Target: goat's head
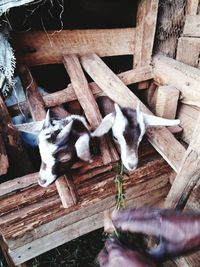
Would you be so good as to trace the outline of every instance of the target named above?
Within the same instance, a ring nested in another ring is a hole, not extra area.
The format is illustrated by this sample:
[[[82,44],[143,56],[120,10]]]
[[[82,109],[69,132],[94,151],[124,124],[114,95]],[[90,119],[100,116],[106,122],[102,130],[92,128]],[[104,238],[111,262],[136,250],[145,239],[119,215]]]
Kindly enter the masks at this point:
[[[177,125],[181,122],[178,120],[170,120],[155,116],[146,114],[140,111],[139,104],[136,110],[128,108],[123,108],[118,105],[115,102],[114,107],[115,110],[104,117],[101,123],[97,128],[92,134],[93,137],[99,137],[103,135],[108,132],[112,128],[112,135],[114,140],[118,145],[120,149],[121,154],[121,158],[124,165],[128,170],[133,170],[137,167],[138,161],[138,149],[139,145],[148,126],[156,126],[160,125],[168,126]]]
[[[74,115],[70,115],[65,118],[60,120],[52,119],[48,110],[43,126],[43,127],[38,137],[39,139],[39,148],[42,162],[39,174],[40,174],[39,183],[42,187],[46,187],[52,183],[60,176],[64,174],[73,164],[77,158],[85,161],[89,161],[91,157],[90,150],[90,135],[86,121],[82,116]]]

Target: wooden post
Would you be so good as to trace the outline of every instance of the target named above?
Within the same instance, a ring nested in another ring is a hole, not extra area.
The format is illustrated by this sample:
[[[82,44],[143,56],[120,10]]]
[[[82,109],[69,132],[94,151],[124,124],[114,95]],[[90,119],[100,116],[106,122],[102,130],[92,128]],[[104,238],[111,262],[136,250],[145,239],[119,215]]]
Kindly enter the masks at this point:
[[[183,130],[181,137],[182,140],[188,144],[191,142],[193,133],[196,126],[198,115],[200,114],[200,110],[199,109],[189,105],[181,104],[180,104],[178,109],[177,116],[180,120],[180,126]]]
[[[136,108],[138,103],[140,103],[141,110],[149,114],[152,114],[146,107],[120,80],[106,65],[97,55],[93,54],[85,55],[80,57],[81,62],[83,66],[86,71],[93,79],[106,94],[114,101],[125,107]],[[164,127],[158,127],[156,128],[149,128],[147,131],[147,136],[150,142],[155,148],[165,159],[172,167],[177,172],[180,166],[180,162],[185,151],[184,147],[178,142],[168,130]]]
[[[153,58],[154,68],[154,79],[158,84],[163,85],[173,85],[181,92],[181,96],[180,101],[183,103],[200,107],[200,70],[173,59],[161,55],[157,55]]]
[[[137,68],[145,65],[149,65],[151,63],[151,59],[155,33],[157,17],[158,4],[159,0],[140,0],[138,5],[137,18],[135,36],[135,43],[134,64],[134,68]]]
[[[19,68],[19,72],[21,76],[22,82],[23,85],[26,90],[26,93],[28,100],[27,100],[29,104],[31,113],[33,120],[38,121],[44,120],[46,116],[45,105],[42,97],[37,89],[37,86],[32,76],[30,71],[27,66],[21,65]],[[67,208],[73,205],[77,202],[75,195],[76,195],[73,189],[74,189],[72,185],[69,188],[69,184],[73,184],[68,181],[66,177],[61,177],[57,179],[56,184],[58,192],[62,202],[64,208]]]
[[[200,156],[199,158],[200,152],[200,117],[199,115],[197,122],[196,127],[194,131],[192,140],[187,150],[184,155],[182,163],[179,171],[173,183],[168,195],[166,199],[165,206],[167,207],[174,208],[174,207],[182,209],[185,205],[195,185],[196,185],[200,178]]]
[[[174,119],[176,116],[178,102],[180,91],[178,90],[173,86],[159,86],[156,91],[154,105],[151,107],[153,112],[154,113],[158,116],[163,117],[169,119]]]
[[[154,91],[154,95],[152,96],[149,104],[154,114],[161,117],[169,119],[175,119],[176,117],[178,103],[180,92],[181,91],[177,90],[174,86],[160,86]],[[182,132],[182,130],[180,126],[172,126],[167,128],[174,134],[176,134],[176,136]]]
[[[78,99],[93,130],[99,125],[102,119],[102,117],[97,104],[93,95],[89,88],[88,83],[86,79],[80,64],[78,57],[75,55],[66,55],[64,56],[64,60],[63,62],[68,73],[70,77],[72,84],[73,87]],[[114,147],[112,145],[112,153],[110,153],[109,146],[107,142],[105,137],[100,138],[100,148],[103,162],[105,165],[111,162],[112,160],[112,154],[114,158],[114,162],[118,160],[118,156],[116,151]]]
[[[26,152],[22,143],[21,138],[18,131],[17,130],[13,125],[8,111],[1,97],[0,98],[0,120],[1,132],[7,152],[9,160],[10,165],[13,171],[13,172],[16,176],[20,176],[24,175],[33,171],[33,167],[31,162]]]

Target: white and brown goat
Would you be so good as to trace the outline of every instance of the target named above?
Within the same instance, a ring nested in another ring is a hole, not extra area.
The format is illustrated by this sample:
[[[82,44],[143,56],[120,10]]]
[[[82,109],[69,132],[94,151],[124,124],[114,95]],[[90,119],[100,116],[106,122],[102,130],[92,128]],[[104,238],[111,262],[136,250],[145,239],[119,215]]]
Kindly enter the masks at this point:
[[[77,115],[70,115],[63,119],[55,119],[50,117],[50,112],[48,111],[41,130],[38,137],[39,141],[39,149],[42,161],[40,171],[39,170],[40,177],[38,182],[41,186],[45,187],[49,185],[55,181],[58,177],[66,173],[69,169],[76,161],[78,158],[84,161],[88,161],[91,159],[90,146],[90,134],[87,123],[84,117]]]
[[[178,120],[172,120],[166,119],[152,115],[144,114],[140,109],[138,104],[137,109],[125,108],[121,107],[116,103],[115,103],[107,97],[101,97],[97,100],[104,117],[101,123],[97,128],[91,135],[94,137],[98,137],[102,136],[112,130],[112,136],[115,142],[119,147],[121,155],[121,159],[125,167],[129,170],[133,170],[137,167],[138,161],[138,148],[148,126],[172,126],[177,125],[181,122]]]

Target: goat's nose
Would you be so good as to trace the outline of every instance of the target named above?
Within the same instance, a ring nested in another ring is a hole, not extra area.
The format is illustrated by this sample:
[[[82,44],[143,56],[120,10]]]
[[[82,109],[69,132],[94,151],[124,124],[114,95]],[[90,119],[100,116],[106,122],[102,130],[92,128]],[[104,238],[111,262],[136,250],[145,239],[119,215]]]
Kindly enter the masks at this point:
[[[129,162],[128,163],[128,169],[132,171],[136,169],[137,165],[137,163]]]
[[[38,181],[41,186],[45,184],[46,184],[47,180],[45,179],[41,179],[41,176],[40,178],[39,176]]]

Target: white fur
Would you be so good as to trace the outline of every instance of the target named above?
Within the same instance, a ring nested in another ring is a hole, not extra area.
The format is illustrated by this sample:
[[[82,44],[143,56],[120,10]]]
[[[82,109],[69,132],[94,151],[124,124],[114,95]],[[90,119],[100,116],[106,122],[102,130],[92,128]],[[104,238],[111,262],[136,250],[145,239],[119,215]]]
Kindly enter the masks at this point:
[[[75,146],[77,154],[78,157],[84,161],[89,161],[91,157],[90,153],[89,142],[90,138],[88,134],[85,134],[83,135],[76,141]]]

